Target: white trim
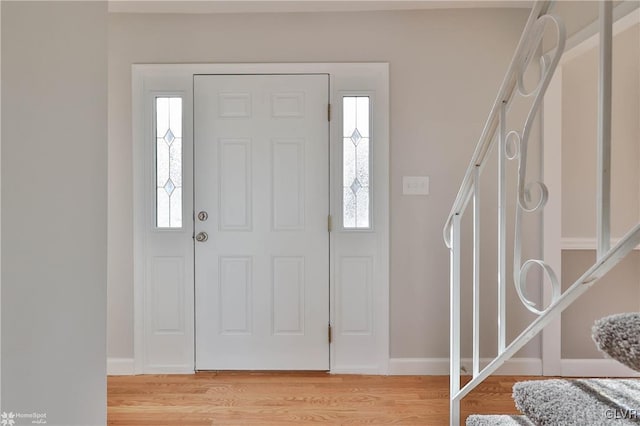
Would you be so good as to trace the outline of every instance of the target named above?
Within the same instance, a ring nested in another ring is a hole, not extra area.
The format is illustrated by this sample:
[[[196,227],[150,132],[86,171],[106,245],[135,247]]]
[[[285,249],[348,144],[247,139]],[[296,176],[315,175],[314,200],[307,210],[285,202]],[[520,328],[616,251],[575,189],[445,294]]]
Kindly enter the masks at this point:
[[[145,365],[144,374],[195,374],[194,366],[192,364],[186,365],[175,364],[163,365]]]
[[[386,370],[385,366],[371,365],[372,366],[361,365],[363,366],[357,365],[350,366],[348,365],[342,365],[344,366],[331,367],[330,374],[335,375],[386,375],[390,374],[388,371],[388,365]]]
[[[562,367],[562,376],[567,377],[640,377],[640,373],[634,371],[612,359],[562,359],[561,363]]]
[[[387,374],[389,366],[389,249],[389,105],[388,63],[294,63],[246,64],[155,64],[133,65],[132,70],[134,165],[134,287],[134,372],[139,373],[194,373],[194,365],[184,365],[184,359],[171,365],[150,365],[145,350],[144,316],[145,296],[144,292],[146,270],[141,260],[146,259],[147,247],[145,204],[140,200],[145,200],[145,183],[149,165],[144,152],[145,118],[144,105],[145,93],[158,88],[149,86],[150,80],[158,87],[158,82],[175,80],[192,81],[193,74],[294,74],[325,73],[331,75],[331,98],[346,90],[375,90],[379,114],[377,134],[382,146],[376,153],[374,160],[379,174],[377,199],[379,203],[376,213],[375,246],[375,264],[376,270],[374,287],[373,318],[375,334],[366,347],[347,336],[338,336],[340,330],[334,329],[334,340],[331,346],[331,373]],[[193,324],[194,312],[193,297],[186,297],[185,312],[187,340],[195,342]],[[336,266],[332,264],[331,293],[332,324],[336,325],[334,297],[336,293],[333,272]],[[332,232],[332,263],[335,252],[334,248],[340,230]],[[371,359],[362,359],[363,365],[356,365],[363,355],[370,355]],[[348,255],[348,248],[340,248]],[[338,205],[332,202],[332,211]]]
[[[134,358],[107,358],[107,375],[134,375],[135,373]]]
[[[561,359],[560,375],[564,377],[640,377],[640,373],[634,371],[611,359]],[[389,375],[449,375],[449,358],[391,358],[389,362]],[[535,358],[512,358],[501,367],[496,374],[501,375],[542,375],[542,360]],[[107,358],[107,374],[111,376],[118,375],[135,375],[134,358]],[[330,374],[379,374],[378,366],[352,366],[338,369],[332,369]],[[156,366],[154,369],[156,373],[165,373],[176,369],[172,366],[166,367]],[[464,358],[461,363],[469,372],[471,363],[471,358]],[[483,366],[492,360],[484,357],[481,361]],[[193,372],[186,366],[185,373]]]
[[[144,203],[140,200],[144,200],[145,164],[145,150],[143,144],[136,143],[136,139],[145,135],[144,116],[144,107],[142,110],[136,106],[144,102],[143,88],[144,84],[141,74],[132,70],[132,106],[133,174],[133,226],[134,230],[133,235],[134,297],[134,370],[136,374],[144,373],[143,362],[145,358],[144,349],[144,303],[144,284],[146,277],[144,265],[139,265],[139,259],[146,259],[146,255],[145,208]]]
[[[543,164],[542,180],[546,182],[550,195],[548,202],[543,214],[542,242],[543,246],[543,258],[560,278],[562,274],[561,234],[562,228],[562,187],[561,183],[562,169],[562,67],[558,67],[549,85],[547,94],[544,99],[541,121],[543,138],[542,150]],[[542,331],[541,351],[543,370],[543,374],[547,376],[559,375],[561,368],[561,317],[552,320]],[[552,287],[547,274],[544,274],[543,297],[544,306],[549,306],[552,296]]]
[[[393,358],[389,360],[389,375],[449,375],[449,358]],[[496,375],[542,375],[542,360],[538,358],[511,358],[504,363],[502,367],[497,370]],[[472,358],[461,358],[461,365],[463,369],[463,374],[471,374],[472,370]],[[484,368],[494,358],[480,358],[480,369]]]
[[[640,373],[632,370],[612,359],[560,359],[560,369],[557,375],[564,377],[640,377]],[[449,358],[391,358],[389,362],[389,375],[449,375]],[[513,358],[505,362],[495,375],[510,375],[539,376],[543,374],[542,359],[536,358]],[[471,358],[462,358],[461,363],[465,375],[471,373]],[[493,360],[489,358],[481,358],[481,369]]]
[[[596,238],[583,238],[567,237],[561,239],[561,246],[562,250],[596,250]],[[616,245],[620,240],[620,238],[611,238],[611,246]],[[633,250],[640,250],[640,246],[636,246]]]

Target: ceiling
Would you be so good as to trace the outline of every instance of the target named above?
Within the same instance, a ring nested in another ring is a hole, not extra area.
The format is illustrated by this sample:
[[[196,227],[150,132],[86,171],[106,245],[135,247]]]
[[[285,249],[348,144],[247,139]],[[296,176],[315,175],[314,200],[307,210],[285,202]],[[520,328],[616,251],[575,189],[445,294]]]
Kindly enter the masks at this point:
[[[271,13],[294,12],[329,12],[409,10],[467,8],[530,8],[533,2],[526,0],[513,0],[491,1],[477,0],[473,1],[465,0],[432,1],[420,0],[329,0],[242,0],[175,0],[171,1],[155,0],[109,0],[109,12],[116,13],[187,13],[191,14],[214,13]]]

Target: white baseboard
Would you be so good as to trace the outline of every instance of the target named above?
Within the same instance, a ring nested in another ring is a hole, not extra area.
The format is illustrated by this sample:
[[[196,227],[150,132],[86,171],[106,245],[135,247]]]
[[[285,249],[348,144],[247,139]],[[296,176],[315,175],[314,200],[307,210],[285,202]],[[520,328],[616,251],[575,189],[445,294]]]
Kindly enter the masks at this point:
[[[611,359],[561,359],[561,376],[566,377],[640,377],[640,373],[634,371]],[[391,358],[389,364],[389,375],[449,375],[449,358]],[[535,376],[542,375],[542,360],[537,358],[511,358],[494,374],[501,375],[530,375]],[[462,358],[461,363],[466,373],[471,374],[471,358]],[[487,358],[481,358],[481,368],[487,365],[492,360]]]
[[[386,375],[378,366],[350,366],[340,365],[338,366],[333,366],[330,370],[330,374],[343,374],[366,375]]]
[[[134,358],[107,358],[107,375],[135,375]]]
[[[389,365],[389,375],[449,375],[449,358],[391,358]],[[542,375],[542,366],[541,359],[537,358],[512,358],[497,370],[496,374],[501,375]],[[460,362],[469,375],[472,371],[472,360],[469,358],[464,358]],[[481,368],[487,365],[493,359],[485,358],[480,359]]]
[[[587,238],[567,237],[561,239],[561,246],[562,250],[596,250],[597,244],[597,240],[594,238]],[[618,238],[611,238],[610,244],[612,247],[618,243],[622,239]],[[640,244],[633,249],[636,250],[640,250]]]
[[[611,359],[561,359],[561,376],[568,377],[640,377],[640,373],[634,371]],[[389,375],[449,375],[449,358],[391,358],[389,362]],[[499,375],[542,375],[542,359],[535,358],[511,358],[495,373]],[[134,362],[133,358],[107,358],[107,375],[135,375]],[[376,367],[345,367],[331,369],[331,374],[380,374],[380,370]],[[194,372],[190,369],[182,368],[178,369],[156,368],[153,373],[176,373],[187,374]],[[465,358],[460,362],[467,372],[471,374],[471,358]],[[486,366],[492,359],[481,358],[481,367]]]
[[[184,365],[149,365],[144,369],[144,373],[135,371],[135,362],[133,358],[107,358],[107,375],[111,376],[122,375],[151,374],[193,374],[194,370],[192,366]]]
[[[179,365],[181,364],[173,365],[168,365],[154,364],[145,366],[142,374],[178,374],[182,375],[187,374],[195,374],[194,365]]]
[[[107,375],[135,375],[135,364],[133,358],[107,358]],[[352,374],[381,375],[387,374],[378,366],[342,366],[333,367],[330,372],[332,374]],[[144,374],[194,374],[193,368],[189,366],[171,366],[153,365],[147,367]]]
[[[567,377],[640,377],[640,373],[634,371],[612,359],[561,359],[561,368],[562,376]]]

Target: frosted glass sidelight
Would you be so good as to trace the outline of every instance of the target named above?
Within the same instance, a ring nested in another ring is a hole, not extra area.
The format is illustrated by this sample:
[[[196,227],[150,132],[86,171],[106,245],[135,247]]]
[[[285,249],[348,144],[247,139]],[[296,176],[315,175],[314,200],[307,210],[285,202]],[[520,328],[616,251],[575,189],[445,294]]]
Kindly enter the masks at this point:
[[[155,152],[156,210],[156,227],[161,228],[182,228],[182,97],[157,97],[155,101],[155,126],[156,148]]]
[[[370,98],[366,96],[348,96],[343,98],[343,223],[343,227],[347,229],[370,229],[370,166],[371,162],[370,151]]]

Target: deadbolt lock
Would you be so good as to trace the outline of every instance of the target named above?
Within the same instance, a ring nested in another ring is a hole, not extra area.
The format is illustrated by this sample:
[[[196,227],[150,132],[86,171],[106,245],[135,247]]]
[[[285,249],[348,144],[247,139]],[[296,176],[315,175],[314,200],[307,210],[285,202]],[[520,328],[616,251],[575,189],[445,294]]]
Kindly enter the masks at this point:
[[[208,213],[205,211],[200,211],[197,216],[199,220],[203,222],[207,220],[208,218]]]

